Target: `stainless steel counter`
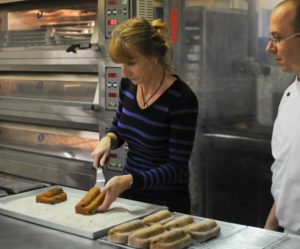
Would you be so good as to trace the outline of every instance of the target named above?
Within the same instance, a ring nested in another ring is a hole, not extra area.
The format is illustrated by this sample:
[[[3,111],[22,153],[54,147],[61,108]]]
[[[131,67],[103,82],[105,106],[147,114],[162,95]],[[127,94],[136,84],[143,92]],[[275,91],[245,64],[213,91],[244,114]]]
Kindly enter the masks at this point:
[[[14,249],[55,249],[81,249],[85,248],[102,249],[108,249],[117,248],[119,247],[109,246],[102,244],[97,240],[93,240],[62,232],[57,230],[51,229],[41,226],[2,215],[0,215],[0,249],[8,249],[6,248]]]
[[[86,248],[101,249],[120,249],[121,247],[104,243],[100,240],[93,240],[48,228],[2,215],[0,215],[0,249],[30,249],[53,249],[57,248],[62,249],[78,249]],[[233,233],[228,236],[222,237],[215,241],[213,241],[197,246],[192,246],[193,249],[199,248],[203,249],[207,248],[214,249],[279,249],[299,249],[300,243],[300,236],[292,236],[276,232],[273,232],[257,228],[237,225],[238,229]],[[236,225],[228,222],[223,224],[230,224],[231,227]]]

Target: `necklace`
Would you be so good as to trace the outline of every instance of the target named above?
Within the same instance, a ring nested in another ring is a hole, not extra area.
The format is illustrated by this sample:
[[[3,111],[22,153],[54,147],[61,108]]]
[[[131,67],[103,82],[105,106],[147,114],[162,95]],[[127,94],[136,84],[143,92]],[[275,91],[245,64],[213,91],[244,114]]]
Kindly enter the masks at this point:
[[[163,69],[163,76],[161,81],[158,87],[151,95],[148,99],[145,99],[145,98],[142,85],[140,85],[141,87],[141,91],[142,95],[143,103],[144,108],[147,108],[148,106],[148,104],[147,104],[158,91],[161,87],[165,78],[165,72]]]

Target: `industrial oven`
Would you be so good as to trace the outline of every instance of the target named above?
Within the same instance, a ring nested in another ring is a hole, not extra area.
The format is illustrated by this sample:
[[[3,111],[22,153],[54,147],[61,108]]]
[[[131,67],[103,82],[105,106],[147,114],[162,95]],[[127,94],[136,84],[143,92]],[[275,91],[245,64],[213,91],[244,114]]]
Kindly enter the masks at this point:
[[[0,183],[11,185],[9,178],[22,177],[25,181],[32,180],[48,184],[58,184],[80,189],[89,189],[94,183],[95,177],[90,154],[105,131],[110,126],[118,101],[118,86],[121,76],[121,69],[108,58],[107,47],[113,28],[119,23],[133,16],[141,16],[152,20],[155,9],[152,1],[132,0],[89,0],[38,1],[9,1],[0,1],[0,159]],[[111,160],[104,173],[108,178],[121,173],[126,152],[126,145],[111,153]]]

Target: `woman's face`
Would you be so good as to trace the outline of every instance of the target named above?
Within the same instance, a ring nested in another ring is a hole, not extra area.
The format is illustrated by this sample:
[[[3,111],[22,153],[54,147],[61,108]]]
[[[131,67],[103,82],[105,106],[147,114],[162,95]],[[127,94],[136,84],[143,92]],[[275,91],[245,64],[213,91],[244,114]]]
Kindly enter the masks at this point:
[[[138,84],[145,83],[149,82],[151,78],[153,75],[153,67],[155,60],[154,58],[150,58],[145,56],[139,52],[135,49],[131,49],[131,58],[128,62],[124,63],[121,64],[122,68],[122,77],[127,78],[128,78],[133,82],[131,83]]]

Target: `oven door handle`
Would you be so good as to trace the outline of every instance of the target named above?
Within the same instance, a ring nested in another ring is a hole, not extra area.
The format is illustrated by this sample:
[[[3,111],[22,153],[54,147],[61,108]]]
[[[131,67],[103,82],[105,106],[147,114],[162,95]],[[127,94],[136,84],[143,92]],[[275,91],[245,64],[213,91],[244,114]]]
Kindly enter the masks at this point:
[[[83,50],[84,49],[90,49],[92,46],[92,44],[88,43],[84,43],[82,44],[71,44],[66,50],[66,52],[70,52],[77,53],[77,49]]]
[[[84,105],[83,106],[83,110],[89,110],[98,112],[102,110],[101,109],[100,105],[96,104],[86,104]]]

